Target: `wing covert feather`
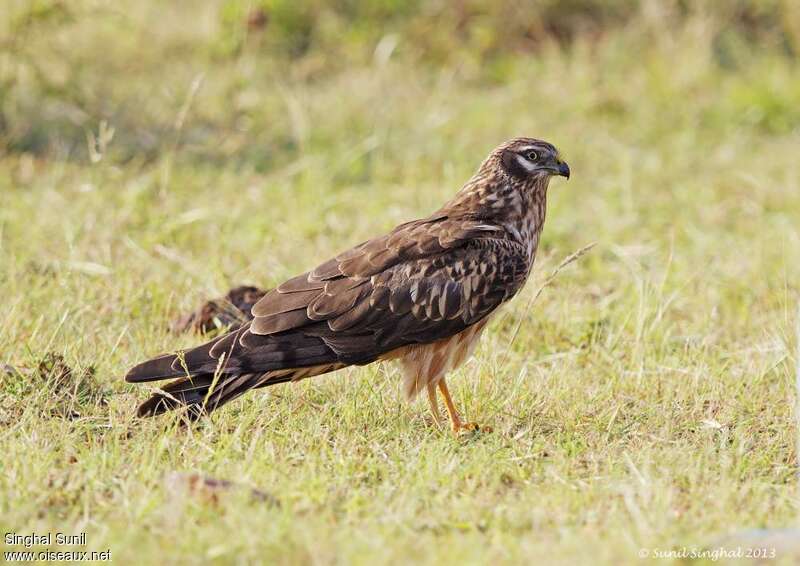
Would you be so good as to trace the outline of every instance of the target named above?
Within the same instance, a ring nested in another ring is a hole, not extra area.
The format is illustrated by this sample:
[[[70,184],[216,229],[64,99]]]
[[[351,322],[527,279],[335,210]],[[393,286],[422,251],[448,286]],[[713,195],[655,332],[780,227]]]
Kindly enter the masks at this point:
[[[258,337],[293,332],[318,338],[348,363],[366,363],[393,349],[404,345],[435,340],[452,335],[477,322],[517,292],[527,276],[529,259],[521,245],[495,235],[501,228],[477,220],[451,219],[440,216],[401,225],[387,235],[362,243],[322,264],[315,269],[285,282],[260,300],[253,309],[255,318],[240,341],[256,349],[261,341]],[[264,352],[262,359],[273,359]]]

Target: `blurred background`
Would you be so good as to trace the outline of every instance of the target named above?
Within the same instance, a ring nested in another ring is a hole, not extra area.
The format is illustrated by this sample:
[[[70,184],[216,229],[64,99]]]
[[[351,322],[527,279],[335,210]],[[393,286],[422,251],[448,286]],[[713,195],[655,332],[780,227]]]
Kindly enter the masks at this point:
[[[575,112],[591,113],[595,120],[605,119],[613,136],[615,121],[639,122],[638,143],[665,133],[651,131],[647,112],[669,113],[673,128],[716,123],[721,137],[745,126],[784,135],[798,126],[800,85],[787,69],[800,50],[800,5],[790,0],[565,0],[494,1],[478,0],[306,0],[116,1],[6,0],[0,18],[0,151],[79,160],[89,159],[106,137],[97,131],[104,122],[114,131],[113,141],[101,149],[115,160],[154,160],[168,152],[186,159],[223,160],[264,171],[306,152],[328,147],[332,139],[379,145],[399,137],[403,144],[431,136],[458,149],[479,125],[489,147],[501,132],[522,120],[549,132],[557,122],[565,137],[579,135]]]
[[[179,284],[221,292],[232,279],[271,280],[294,268],[295,254],[282,252],[278,234],[289,232],[327,252],[434,209],[456,191],[493,147],[512,136],[527,135],[549,140],[560,148],[575,172],[568,189],[556,199],[543,246],[575,249],[594,239],[637,248],[636,261],[649,262],[646,251],[679,245],[688,261],[707,262],[722,249],[748,248],[766,224],[783,239],[794,233],[789,214],[796,201],[797,167],[794,162],[800,123],[800,3],[787,0],[646,0],[426,1],[224,0],[192,1],[6,0],[0,15],[0,150],[5,156],[0,191],[17,199],[0,213],[20,253],[45,266],[65,260],[108,267],[127,253],[119,237],[133,238],[141,250],[156,245],[181,248],[185,265],[202,256],[202,269],[182,268]],[[723,257],[736,272],[777,268],[776,249],[763,249],[749,261]],[[38,236],[51,242],[72,241],[68,249],[44,248],[29,236],[30,225],[12,221],[22,214],[39,220]],[[62,225],[41,214],[41,205],[62,206]],[[221,255],[217,242],[234,234],[238,241]],[[276,262],[266,266],[261,256],[267,248]]]

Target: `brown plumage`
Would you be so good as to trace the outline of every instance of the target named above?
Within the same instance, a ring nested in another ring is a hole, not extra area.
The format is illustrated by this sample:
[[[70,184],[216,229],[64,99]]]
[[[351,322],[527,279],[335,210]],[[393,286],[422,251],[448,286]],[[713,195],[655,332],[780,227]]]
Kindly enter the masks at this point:
[[[131,383],[177,378],[139,407],[139,416],[154,415],[185,405],[190,419],[206,414],[251,389],[298,380],[353,365],[361,365],[384,360],[399,360],[405,376],[404,391],[410,399],[427,387],[433,415],[440,421],[435,391],[437,386],[443,394],[454,429],[463,428],[446,388],[445,374],[468,359],[491,313],[521,290],[531,270],[545,217],[547,184],[553,175],[569,176],[569,169],[551,144],[530,138],[516,138],[496,148],[454,198],[429,217],[403,224],[383,236],[368,240],[268,292],[252,308],[252,319],[230,332],[196,348],[155,358],[132,368],[125,378]]]

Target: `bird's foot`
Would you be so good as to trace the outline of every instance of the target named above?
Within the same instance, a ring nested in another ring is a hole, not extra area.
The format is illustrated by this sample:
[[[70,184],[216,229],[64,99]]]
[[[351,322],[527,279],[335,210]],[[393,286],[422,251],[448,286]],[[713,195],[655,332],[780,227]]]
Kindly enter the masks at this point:
[[[437,384],[443,395],[452,426],[452,431],[457,434],[461,432],[480,432],[489,433],[493,430],[491,426],[485,425],[480,425],[475,422],[463,422],[458,413],[453,402],[444,378],[442,378]],[[432,385],[428,386],[429,399],[434,417],[438,417],[438,407],[436,406],[435,391]]]
[[[493,432],[493,428],[488,425],[482,425],[476,422],[465,422],[463,423],[458,423],[458,425],[453,427],[455,433],[466,432],[476,432],[489,433]]]

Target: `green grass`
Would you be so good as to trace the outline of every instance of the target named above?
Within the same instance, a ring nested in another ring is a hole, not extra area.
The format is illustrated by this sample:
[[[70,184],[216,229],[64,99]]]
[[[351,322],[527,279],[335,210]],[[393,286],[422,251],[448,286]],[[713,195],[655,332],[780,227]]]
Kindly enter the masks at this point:
[[[484,69],[426,65],[402,56],[354,63],[334,73],[310,76],[299,69],[314,57],[290,64],[249,49],[227,59],[213,50],[213,8],[202,9],[194,22],[182,3],[161,13],[145,2],[123,16],[101,12],[0,58],[0,71],[15,81],[4,97],[6,152],[0,163],[0,360],[24,374],[3,373],[0,400],[0,526],[3,533],[87,532],[87,550],[110,550],[115,562],[409,563],[634,562],[639,550],[711,544],[728,533],[754,528],[799,527],[794,403],[795,321],[800,292],[800,111],[800,67],[778,50],[766,49],[721,62],[713,37],[714,22],[697,17],[669,34],[650,31],[646,22],[604,36],[509,56]],[[132,412],[148,391],[122,382],[125,369],[151,355],[199,342],[196,337],[170,335],[168,321],[239,282],[270,286],[404,220],[427,214],[459,188],[493,146],[514,135],[532,135],[556,143],[573,169],[573,179],[550,186],[548,217],[533,279],[520,297],[493,322],[474,359],[449,379],[457,402],[469,418],[492,424],[495,433],[456,437],[433,427],[423,399],[408,405],[401,399],[399,370],[391,366],[359,368],[249,395],[194,429],[176,429],[170,419],[137,421]],[[196,472],[262,491],[272,498],[254,501],[245,489],[224,490],[212,499],[177,486],[172,472]],[[86,385],[73,394],[37,368],[49,354],[61,355]],[[564,256],[591,242],[598,246],[560,274],[529,310],[528,300]],[[116,132],[94,161],[85,147],[88,130],[98,136],[101,118]],[[41,86],[27,65],[41,65],[59,88]]]

